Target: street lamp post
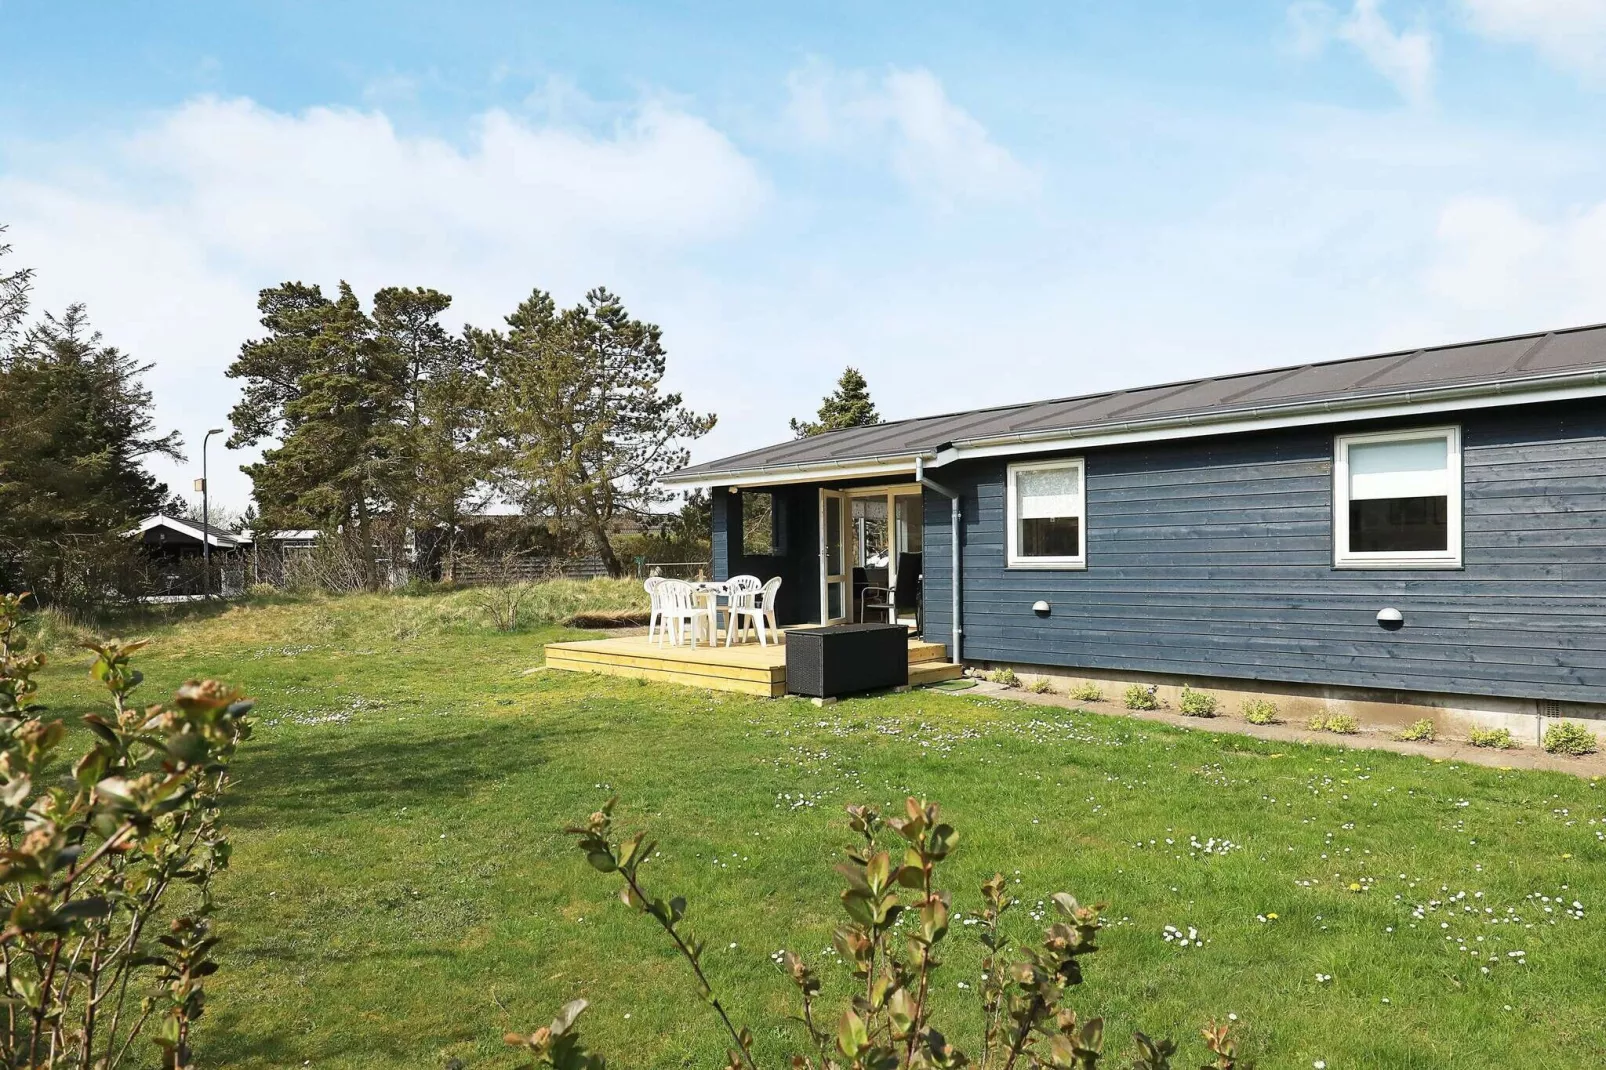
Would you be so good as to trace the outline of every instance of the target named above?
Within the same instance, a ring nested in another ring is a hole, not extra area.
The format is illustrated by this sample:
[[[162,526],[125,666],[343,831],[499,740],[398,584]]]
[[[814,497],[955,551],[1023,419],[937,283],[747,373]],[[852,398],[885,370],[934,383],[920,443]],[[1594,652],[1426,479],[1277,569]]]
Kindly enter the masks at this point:
[[[209,526],[209,484],[207,478],[207,445],[211,436],[219,433],[223,433],[223,429],[209,429],[204,436],[202,456],[203,464],[203,475],[201,481],[201,487],[203,498],[203,596],[209,598],[211,594],[210,585],[210,552],[211,538]]]

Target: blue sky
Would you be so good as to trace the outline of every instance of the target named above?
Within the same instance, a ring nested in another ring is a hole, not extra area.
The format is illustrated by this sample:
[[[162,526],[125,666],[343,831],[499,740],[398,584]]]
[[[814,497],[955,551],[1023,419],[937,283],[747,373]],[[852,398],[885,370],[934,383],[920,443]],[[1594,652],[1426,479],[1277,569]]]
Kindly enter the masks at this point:
[[[42,308],[82,299],[108,338],[150,362],[161,418],[195,443],[227,413],[235,388],[221,373],[255,325],[254,292],[283,280],[434,286],[456,295],[453,317],[488,325],[537,285],[567,301],[602,283],[666,329],[673,385],[722,424],[695,449],[699,460],[785,438],[787,417],[809,413],[846,363],[863,369],[886,416],[898,417],[1606,319],[1606,0],[1298,0],[1292,3],[743,5],[0,3],[0,215],[21,263],[37,267]],[[250,492],[236,456],[213,456],[217,496],[238,508]],[[194,465],[161,468],[170,484],[187,487]]]

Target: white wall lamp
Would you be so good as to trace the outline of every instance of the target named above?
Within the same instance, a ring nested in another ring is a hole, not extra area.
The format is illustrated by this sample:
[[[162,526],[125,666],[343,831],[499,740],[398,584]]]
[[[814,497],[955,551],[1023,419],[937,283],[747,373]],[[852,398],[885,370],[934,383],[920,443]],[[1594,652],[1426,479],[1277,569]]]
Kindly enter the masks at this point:
[[[1045,617],[1051,614],[1051,609],[1050,603],[1044,600],[1037,600],[1032,607],[1032,611],[1040,617]]]
[[[1403,627],[1404,619],[1400,611],[1392,607],[1386,607],[1379,611],[1376,618],[1378,624],[1386,630],[1394,631]]]

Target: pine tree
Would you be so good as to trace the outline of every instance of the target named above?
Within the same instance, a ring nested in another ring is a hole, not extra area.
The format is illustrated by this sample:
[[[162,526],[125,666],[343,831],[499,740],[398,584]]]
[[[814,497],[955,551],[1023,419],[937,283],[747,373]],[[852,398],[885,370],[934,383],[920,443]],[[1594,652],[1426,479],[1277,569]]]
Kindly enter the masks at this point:
[[[879,424],[882,420],[870,396],[867,381],[858,370],[850,366],[845,369],[831,394],[823,398],[815,421],[791,420],[790,425],[795,437],[801,439],[829,431]]]
[[[375,581],[375,542],[384,543],[393,562],[405,559],[407,537],[438,528],[448,559],[465,520],[489,494],[494,444],[483,428],[487,381],[466,338],[449,332],[440,321],[453,299],[433,289],[388,287],[375,294],[372,316],[365,314],[346,283],[332,301],[315,285],[288,283],[260,292],[259,307],[267,336],[246,342],[227,374],[247,380],[241,401],[231,415],[235,430],[231,447],[277,438],[281,445],[265,452],[262,463],[247,467],[265,526],[345,528]]]
[[[712,502],[708,492],[700,489],[687,492],[679,510],[669,518],[664,527],[664,537],[675,545],[697,548],[710,545],[712,537]]]
[[[254,445],[267,438],[283,438],[290,429],[289,405],[302,395],[302,379],[314,365],[314,343],[322,330],[331,305],[318,286],[294,282],[259,292],[258,308],[262,315],[260,322],[269,332],[265,338],[244,342],[237,358],[226,371],[227,377],[245,379],[241,400],[229,414],[234,431],[227,443],[230,449]]]
[[[10,344],[26,317],[33,274],[30,268],[0,273],[0,348]],[[0,243],[0,258],[11,253],[11,245]],[[0,234],[4,234],[7,227],[0,224]]]
[[[643,515],[672,497],[658,482],[662,475],[685,464],[689,455],[683,443],[709,432],[716,417],[689,412],[678,394],[659,391],[667,361],[659,327],[630,318],[619,299],[600,287],[588,293],[583,303],[561,312],[547,293],[537,290],[506,319],[508,331],[474,332],[475,344],[492,375],[494,420],[509,451],[504,468],[505,484],[528,512],[580,536],[601,559],[611,575],[621,575],[622,567],[611,546],[610,528],[619,515]]]
[[[281,444],[263,451],[262,460],[243,469],[253,479],[253,494],[267,526],[282,528],[316,527],[330,532],[340,527],[349,535],[369,586],[378,583],[375,520],[390,504],[385,492],[393,484],[397,463],[393,429],[402,410],[406,380],[404,358],[379,333],[347,283],[342,282],[336,299],[325,299],[318,288],[292,284],[263,292],[258,304],[270,336],[246,344],[227,374],[248,379],[242,400],[230,414],[235,430],[230,445],[249,445],[271,436]]]
[[[0,554],[41,599],[63,599],[75,588],[98,599],[100,592],[89,590],[86,569],[99,566],[125,547],[122,533],[164,504],[168,490],[143,465],[152,455],[184,460],[177,431],[157,434],[151,396],[141,378],[149,369],[93,333],[83,306],[73,304],[60,318],[49,314],[0,355],[0,501]]]
[[[380,337],[402,357],[406,370],[403,411],[391,434],[391,449],[395,461],[388,489],[401,528],[416,532],[434,528],[446,575],[451,575],[455,550],[464,522],[489,496],[489,483],[494,453],[490,437],[484,431],[486,380],[465,337],[450,334],[439,321],[453,300],[447,295],[428,289],[385,288],[374,296],[374,318]]]

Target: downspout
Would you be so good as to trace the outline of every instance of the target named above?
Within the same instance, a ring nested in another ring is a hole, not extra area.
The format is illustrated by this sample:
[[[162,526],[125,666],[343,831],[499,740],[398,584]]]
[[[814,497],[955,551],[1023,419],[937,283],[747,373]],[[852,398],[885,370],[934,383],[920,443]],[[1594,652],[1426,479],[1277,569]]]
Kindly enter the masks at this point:
[[[961,578],[961,552],[960,547],[961,525],[961,500],[959,494],[926,477],[924,470],[924,458],[916,457],[915,462],[915,474],[918,484],[950,499],[951,533],[951,595],[952,661],[957,664],[962,664]]]

